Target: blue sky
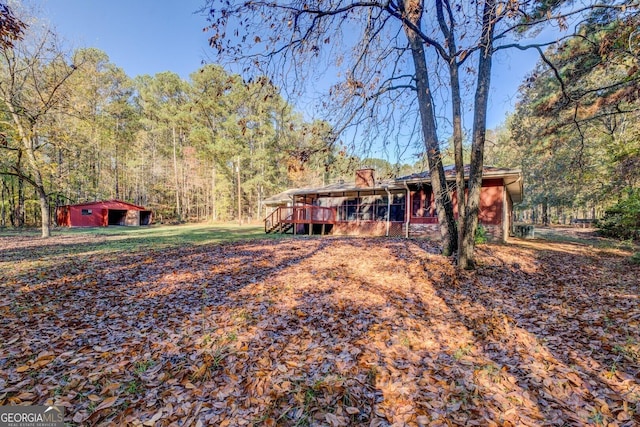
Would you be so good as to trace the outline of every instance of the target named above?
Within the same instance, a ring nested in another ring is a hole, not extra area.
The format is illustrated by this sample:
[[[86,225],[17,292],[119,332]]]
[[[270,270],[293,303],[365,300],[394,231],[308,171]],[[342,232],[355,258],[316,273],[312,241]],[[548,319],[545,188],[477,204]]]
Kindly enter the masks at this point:
[[[72,48],[85,47],[96,47],[106,52],[114,64],[122,68],[131,77],[143,74],[154,74],[165,71],[173,71],[186,79],[192,72],[197,70],[212,52],[207,43],[207,34],[201,30],[206,26],[205,18],[193,13],[202,6],[203,0],[180,0],[176,1],[140,0],[48,0],[42,7],[48,21]]]
[[[122,68],[131,77],[142,74],[154,74],[165,71],[173,71],[185,79],[205,61],[212,62],[213,52],[208,45],[207,34],[201,30],[207,25],[205,17],[195,13],[202,5],[203,0],[127,0],[48,0],[41,6],[47,19],[71,48],[86,47],[96,47],[106,52],[114,64]],[[524,52],[511,50],[499,52],[495,57],[495,61],[488,121],[488,128],[498,126],[515,104],[518,87],[526,73],[533,69],[537,58],[535,51]]]

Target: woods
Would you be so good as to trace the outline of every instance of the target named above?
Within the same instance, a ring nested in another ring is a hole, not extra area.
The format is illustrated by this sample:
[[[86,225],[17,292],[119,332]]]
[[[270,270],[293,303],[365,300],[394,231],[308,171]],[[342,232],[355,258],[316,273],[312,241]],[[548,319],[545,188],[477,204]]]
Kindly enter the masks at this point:
[[[337,172],[323,161],[323,157],[336,152],[321,123],[305,123],[279,95],[275,87],[265,80],[245,82],[215,66],[205,66],[193,73],[189,83],[170,72],[130,79],[101,52],[94,49],[86,49],[75,53],[67,66],[74,74],[59,85],[60,99],[55,110],[36,111],[41,123],[35,123],[39,142],[29,158],[30,145],[20,142],[8,127],[6,143],[2,148],[10,155],[3,157],[3,184],[6,206],[4,220],[18,226],[25,221],[25,181],[58,204],[95,199],[122,198],[149,206],[156,211],[159,219],[178,220],[226,220],[237,217],[236,208],[239,196],[243,218],[261,218],[259,200],[287,186],[295,179],[293,171],[314,164],[316,177],[309,174],[304,178],[311,180]],[[296,156],[312,147],[316,147],[302,163],[295,164]],[[25,162],[42,162],[42,168],[26,170]],[[238,175],[241,180],[241,194],[235,191]],[[36,180],[36,170],[42,175],[41,186]]]
[[[636,199],[640,179],[640,128],[638,124],[640,109],[638,38],[637,30],[639,19],[637,15],[617,19],[604,11],[595,11],[577,29],[578,37],[569,39],[545,51],[543,57],[520,88],[520,99],[515,112],[508,118],[506,128],[494,136],[495,144],[490,151],[490,158],[494,163],[512,166],[520,165],[525,173],[526,187],[525,203],[520,207],[524,216],[541,223],[566,223],[575,218],[601,219],[612,206],[624,205],[626,214],[636,218],[640,211],[631,207]],[[638,227],[632,219],[623,226],[630,232]]]
[[[264,77],[245,80],[214,65],[205,65],[192,73],[187,82],[172,71],[130,78],[100,50],[88,47],[67,53],[52,32],[29,28],[23,40],[3,49],[0,81],[2,142],[0,146],[0,177],[1,183],[0,226],[41,223],[43,236],[49,236],[52,210],[58,205],[104,199],[124,199],[151,207],[160,221],[262,219],[261,200],[292,185],[318,184],[340,175],[350,159],[339,147],[330,125],[321,121],[306,122],[281,96],[277,87]]]

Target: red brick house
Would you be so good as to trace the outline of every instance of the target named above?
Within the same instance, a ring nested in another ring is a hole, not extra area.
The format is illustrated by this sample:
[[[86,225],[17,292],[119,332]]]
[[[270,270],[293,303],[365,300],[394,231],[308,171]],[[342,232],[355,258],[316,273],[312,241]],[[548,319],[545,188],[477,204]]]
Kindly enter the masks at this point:
[[[318,188],[293,189],[265,200],[265,205],[272,207],[273,211],[265,220],[265,231],[316,234],[398,236],[439,238],[439,228],[429,171],[393,179],[376,181],[373,169],[357,170],[355,182],[351,183],[342,182]],[[523,190],[521,170],[490,167],[484,167],[481,195],[479,221],[493,240],[505,241],[510,234],[513,221],[513,204],[521,201]],[[447,182],[455,189],[455,168],[445,167]],[[457,216],[456,192],[452,190],[454,212]]]
[[[56,218],[58,226],[81,227],[104,227],[112,225],[133,226],[147,225],[151,224],[152,218],[152,213],[144,207],[118,200],[108,200],[61,206],[56,209]]]

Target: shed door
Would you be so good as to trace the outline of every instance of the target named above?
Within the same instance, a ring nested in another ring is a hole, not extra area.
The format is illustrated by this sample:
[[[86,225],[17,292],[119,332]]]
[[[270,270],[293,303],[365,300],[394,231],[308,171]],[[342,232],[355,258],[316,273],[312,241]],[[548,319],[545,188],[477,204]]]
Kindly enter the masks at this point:
[[[125,220],[127,215],[127,211],[125,210],[115,210],[109,209],[108,212],[108,225],[125,225]]]

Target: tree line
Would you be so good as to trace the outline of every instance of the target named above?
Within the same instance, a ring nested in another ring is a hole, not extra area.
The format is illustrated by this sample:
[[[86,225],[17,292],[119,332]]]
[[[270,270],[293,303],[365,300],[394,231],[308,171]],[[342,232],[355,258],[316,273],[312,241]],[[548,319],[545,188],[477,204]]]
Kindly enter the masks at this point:
[[[328,122],[306,120],[281,96],[278,88],[266,77],[247,79],[227,72],[218,65],[208,64],[193,72],[187,81],[170,72],[131,78],[99,49],[85,48],[66,54],[54,32],[25,26],[11,43],[3,45],[0,56],[0,226],[19,226],[41,220],[44,236],[48,236],[55,206],[80,202],[107,199],[122,199],[151,208],[159,221],[259,219],[264,215],[261,200],[291,186],[320,185],[341,176],[358,159],[346,153]]]
[[[640,206],[640,35],[638,31],[640,19],[637,14],[619,18],[604,9],[593,13],[577,29],[578,36],[564,41],[545,50],[535,69],[526,78],[519,89],[519,102],[503,128],[493,133],[488,151],[488,161],[499,165],[521,167],[525,176],[525,200],[519,207],[521,219],[541,223],[566,223],[575,218],[601,219],[621,207],[636,219],[627,224],[628,233],[640,228],[640,209],[632,206]]]

